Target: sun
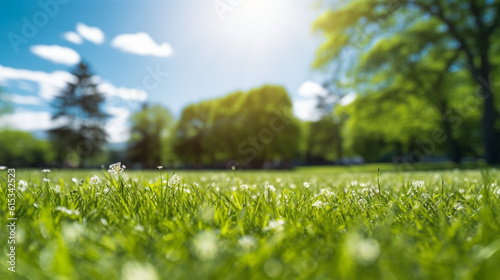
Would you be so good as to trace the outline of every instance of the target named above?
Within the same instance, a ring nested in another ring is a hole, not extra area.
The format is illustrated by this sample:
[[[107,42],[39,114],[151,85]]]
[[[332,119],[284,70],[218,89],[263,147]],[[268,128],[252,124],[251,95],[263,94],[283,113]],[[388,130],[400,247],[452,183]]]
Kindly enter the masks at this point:
[[[233,6],[223,13],[223,17],[219,25],[220,34],[224,39],[237,45],[251,46],[255,51],[267,49],[279,43],[281,37],[285,36],[293,31],[294,17],[298,16],[293,8],[293,4],[285,0],[240,0],[242,1],[231,1],[238,4]]]

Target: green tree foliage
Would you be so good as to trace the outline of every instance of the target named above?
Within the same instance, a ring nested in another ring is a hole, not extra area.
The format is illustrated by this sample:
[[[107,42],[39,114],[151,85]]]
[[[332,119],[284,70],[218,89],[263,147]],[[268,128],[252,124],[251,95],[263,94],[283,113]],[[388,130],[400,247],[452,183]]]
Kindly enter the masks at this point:
[[[318,68],[331,67],[333,60],[338,69],[347,76],[359,78],[366,81],[373,81],[368,85],[357,85],[358,92],[363,92],[368,88],[374,89],[388,88],[402,73],[408,79],[420,75],[420,80],[434,86],[440,82],[422,74],[425,68],[432,68],[433,74],[440,71],[448,73],[461,69],[468,72],[473,83],[480,88],[479,96],[482,103],[481,130],[484,152],[489,163],[499,163],[500,159],[495,130],[496,115],[491,74],[495,73],[499,58],[497,54],[500,47],[498,43],[500,18],[499,13],[500,1],[469,1],[417,0],[413,1],[401,0],[392,1],[357,0],[347,2],[325,13],[315,22],[314,27],[325,35],[326,40],[319,48],[314,66]],[[453,90],[449,87],[437,89],[433,92],[439,99],[431,102],[433,106],[443,106],[438,103],[447,98],[441,94],[446,90]],[[428,92],[428,86],[419,84],[415,80],[413,84]],[[369,53],[362,59],[357,59],[360,53]],[[409,85],[403,85],[407,93]],[[403,69],[420,72],[416,74]],[[392,73],[389,79],[387,73]]]
[[[323,116],[320,120],[307,123],[307,137],[306,135],[307,150],[305,154],[305,161],[309,163],[324,163],[335,160],[341,160],[342,154],[342,143],[341,122],[330,113],[330,114]]]
[[[211,165],[235,165],[259,168],[277,162],[285,163],[298,156],[301,143],[301,133],[299,121],[292,115],[292,102],[285,89],[279,86],[266,85],[246,92],[236,92],[222,98],[205,101],[187,106],[183,111],[175,130],[175,138],[173,144],[175,153],[182,161],[196,166]]]
[[[413,143],[422,136],[428,136],[436,126],[439,116],[435,111],[428,109],[428,105],[425,100],[419,99],[413,96],[406,96],[403,100],[399,100],[390,94],[376,93],[364,96],[359,96],[350,104],[338,110],[349,116],[345,124],[345,144],[346,148],[350,154],[357,154],[369,161],[388,160],[397,155],[410,152],[412,148]]]
[[[159,105],[149,106],[145,105],[142,110],[134,114],[131,118],[131,133],[130,146],[128,150],[128,156],[130,161],[139,163],[144,167],[154,167],[161,165],[172,164],[173,162],[171,147],[169,143],[174,122],[173,118],[169,110]]]
[[[86,159],[101,153],[103,144],[106,143],[106,133],[103,129],[107,115],[102,110],[102,105],[104,101],[104,96],[97,91],[97,86],[93,80],[87,64],[83,63],[79,63],[73,73],[76,81],[68,83],[67,88],[56,97],[54,102],[51,104],[54,109],[54,113],[52,119],[61,124],[48,132],[57,151],[57,161],[73,166],[83,165]]]
[[[19,167],[36,166],[50,164],[54,158],[54,154],[53,150],[48,142],[36,138],[27,132],[17,131],[8,129],[6,130],[0,130],[0,165],[7,165],[10,167]]]

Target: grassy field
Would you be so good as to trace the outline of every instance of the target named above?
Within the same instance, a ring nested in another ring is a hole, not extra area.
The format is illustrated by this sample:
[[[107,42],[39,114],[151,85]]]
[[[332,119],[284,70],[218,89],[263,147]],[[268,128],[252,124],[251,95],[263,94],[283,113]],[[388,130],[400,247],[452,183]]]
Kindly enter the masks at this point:
[[[0,279],[288,279],[500,279],[500,172],[494,169],[478,170],[405,171],[383,164],[379,175],[376,165],[353,168],[301,168],[294,171],[259,171],[177,172],[174,177],[172,171],[129,171],[113,174],[100,170],[71,171],[59,170],[43,173],[39,170],[17,170],[18,188],[22,196],[16,197],[16,273],[8,271],[7,255],[11,245],[7,244],[8,205],[6,199],[2,199],[1,209],[3,257],[1,264]],[[7,199],[7,183],[2,179],[0,195]],[[7,180],[7,170],[0,173]]]

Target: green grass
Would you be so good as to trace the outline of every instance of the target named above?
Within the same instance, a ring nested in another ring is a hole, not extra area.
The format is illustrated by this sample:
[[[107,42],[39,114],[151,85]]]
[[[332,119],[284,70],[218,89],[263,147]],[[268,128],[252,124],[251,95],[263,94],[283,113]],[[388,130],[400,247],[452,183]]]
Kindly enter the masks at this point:
[[[17,199],[16,273],[7,271],[7,232],[2,230],[3,258],[0,267],[0,279],[312,279],[500,279],[500,172],[496,170],[467,170],[402,172],[383,165],[379,177],[375,165],[356,169],[345,168],[302,168],[292,171],[177,172],[182,182],[170,184],[165,171],[125,171],[119,175],[110,175],[102,171],[53,171],[45,174],[38,170],[17,170],[17,179],[29,182]],[[2,229],[7,223],[7,202],[2,198],[1,211]],[[7,198],[7,184],[2,179],[0,195]],[[95,185],[89,184],[89,177],[98,175],[102,181]],[[46,174],[50,182],[42,181]],[[0,172],[5,179],[7,171]]]

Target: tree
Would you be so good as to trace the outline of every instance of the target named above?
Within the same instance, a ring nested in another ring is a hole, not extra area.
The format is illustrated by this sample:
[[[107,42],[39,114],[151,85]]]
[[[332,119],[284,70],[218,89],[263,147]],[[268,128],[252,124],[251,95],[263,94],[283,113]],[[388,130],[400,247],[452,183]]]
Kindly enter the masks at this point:
[[[330,114],[324,116],[319,120],[307,123],[308,130],[307,131],[307,149],[305,157],[306,162],[311,163],[323,163],[337,159],[341,162],[342,155],[341,124],[335,120],[333,113],[331,111]]]
[[[184,162],[199,167],[204,165],[215,166],[224,166],[231,164],[255,168],[261,168],[267,165],[278,162],[282,164],[298,156],[301,138],[301,133],[298,120],[293,117],[292,110],[292,102],[285,89],[279,86],[266,85],[246,92],[236,92],[221,98],[205,101],[187,106],[183,111],[175,130],[175,137],[173,144],[176,155]]]
[[[17,131],[9,129],[0,130],[0,161],[0,165],[7,165],[10,167],[32,167],[48,165],[52,162],[54,155],[49,143],[46,141],[35,138],[34,136],[27,132]]]
[[[415,143],[424,143],[430,136],[438,124],[439,116],[435,110],[428,110],[428,101],[412,95],[395,95],[390,92],[377,92],[367,95],[360,95],[349,105],[338,108],[337,112],[348,116],[345,125],[345,135],[346,149],[350,152],[360,155],[368,161],[375,161],[380,160],[387,161],[405,154],[421,157],[421,152],[415,153]],[[438,150],[439,145],[434,144],[433,149]],[[418,115],[419,121],[414,121]]]
[[[481,91],[482,107],[482,117],[481,124],[482,138],[486,159],[489,164],[500,163],[500,156],[495,128],[497,117],[495,106],[491,74],[494,72],[496,56],[500,47],[498,42],[500,19],[500,1],[474,1],[457,0],[453,1],[435,0],[357,0],[346,3],[335,10],[326,11],[314,24],[314,28],[323,32],[327,39],[318,50],[315,67],[324,67],[328,65],[334,60],[339,61],[353,45],[362,51],[368,51],[379,39],[390,36],[399,35],[419,28],[425,35],[414,39],[400,42],[399,49],[419,47],[419,54],[425,54],[437,47],[444,48],[449,52],[457,51],[459,55],[458,59],[460,67],[467,70]],[[401,57],[402,61],[418,61],[419,57],[412,53],[398,53],[391,54]],[[381,62],[379,68],[389,66]]]
[[[365,94],[372,94],[376,92],[385,92],[389,95],[393,95],[395,99],[405,100],[405,95],[411,95],[426,100],[429,108],[434,110],[441,115],[440,126],[446,137],[449,149],[449,158],[459,164],[463,153],[459,144],[458,131],[464,128],[461,122],[476,117],[469,114],[457,116],[457,106],[469,97],[474,98],[470,93],[474,91],[473,84],[464,69],[455,67],[459,55],[459,51],[449,51],[437,41],[432,39],[435,47],[424,54],[419,54],[421,47],[417,44],[410,44],[412,40],[424,41],[417,39],[427,33],[421,31],[427,27],[418,26],[409,30],[404,34],[387,38],[383,38],[376,42],[371,49],[362,55],[361,62],[357,69],[359,76],[356,80],[357,85],[363,84],[367,88]],[[419,56],[418,60],[405,61],[404,57]],[[455,121],[456,117],[460,117],[460,124]],[[467,106],[474,105],[474,109],[480,110],[474,103]],[[401,55],[390,55],[397,52]],[[401,45],[408,45],[402,49]],[[369,89],[370,85],[375,89]]]
[[[68,83],[66,89],[59,94],[51,105],[54,109],[52,120],[61,125],[48,132],[57,152],[57,160],[65,164],[73,166],[84,165],[86,159],[98,154],[102,151],[102,147],[106,142],[106,133],[103,127],[108,116],[102,110],[102,105],[104,101],[104,96],[97,90],[97,86],[87,64],[80,62],[73,72],[76,81]]]
[[[138,162],[144,167],[149,167],[149,168],[172,163],[171,153],[170,149],[169,140],[173,124],[173,118],[169,110],[157,104],[152,106],[145,104],[142,109],[131,117],[131,137],[128,157],[131,162]]]

